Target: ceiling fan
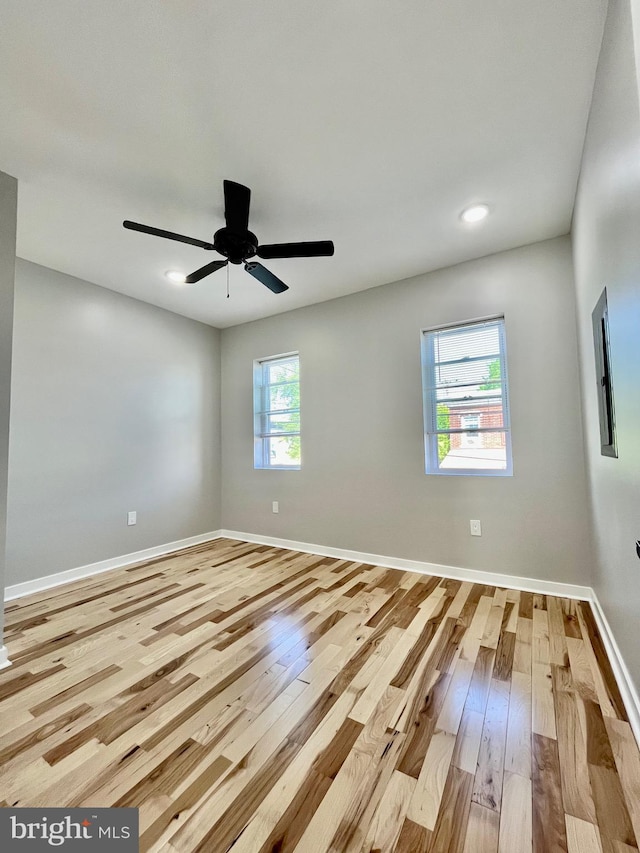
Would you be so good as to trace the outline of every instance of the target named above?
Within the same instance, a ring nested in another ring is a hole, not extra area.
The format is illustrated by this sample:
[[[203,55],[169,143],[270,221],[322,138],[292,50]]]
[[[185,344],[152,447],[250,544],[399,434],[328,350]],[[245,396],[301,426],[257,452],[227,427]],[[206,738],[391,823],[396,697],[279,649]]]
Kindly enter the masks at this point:
[[[193,284],[230,263],[235,264],[244,263],[244,269],[274,293],[282,293],[289,287],[261,264],[250,259],[256,256],[262,259],[332,256],[334,252],[334,243],[328,240],[322,241],[269,244],[259,245],[257,236],[248,230],[248,224],[251,192],[249,188],[229,180],[224,180],[225,216],[226,225],[215,232],[212,243],[127,220],[122,223],[125,228],[197,246],[207,250],[213,250],[224,256],[225,260],[211,262],[193,272],[184,279],[186,283]]]

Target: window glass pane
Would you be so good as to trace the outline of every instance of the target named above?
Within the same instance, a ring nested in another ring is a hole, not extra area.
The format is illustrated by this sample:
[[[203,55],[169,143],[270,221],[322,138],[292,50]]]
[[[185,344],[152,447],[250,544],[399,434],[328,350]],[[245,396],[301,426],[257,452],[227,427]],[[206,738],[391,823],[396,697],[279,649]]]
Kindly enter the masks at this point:
[[[438,440],[438,469],[444,471],[467,470],[475,471],[490,470],[507,470],[507,437],[505,431],[482,432],[472,430],[448,435],[432,436],[432,440]]]
[[[266,380],[267,384],[271,384],[290,381],[298,378],[298,360],[292,360],[269,362],[265,362],[266,374]]]
[[[438,402],[438,422],[437,429],[455,430],[462,429],[488,429],[503,428],[505,424],[503,401],[501,397],[493,396],[485,400],[477,400],[473,399],[454,403]]]
[[[284,414],[266,415],[263,422],[264,424],[263,430],[265,433],[296,432],[300,432],[300,420],[299,411]]]
[[[300,448],[300,410],[299,357],[298,354],[277,358],[254,361],[254,467],[259,468],[282,467],[299,468],[301,459]]]
[[[506,366],[503,335],[504,319],[424,332],[423,341],[423,371],[426,465],[428,473],[482,472],[491,473],[511,472]]]
[[[463,385],[478,385],[481,390],[490,390],[500,385],[501,371],[499,354],[494,354],[488,357],[476,358],[469,356],[463,360],[451,363],[435,363],[435,381],[436,387],[446,390],[452,386]]]
[[[269,466],[277,467],[282,466],[292,466],[299,467],[301,462],[300,445],[300,436],[284,437],[279,436],[266,439],[267,450],[269,462]]]
[[[299,407],[299,386],[298,382],[289,382],[281,385],[271,386],[267,389],[267,405],[269,411],[274,411]]]

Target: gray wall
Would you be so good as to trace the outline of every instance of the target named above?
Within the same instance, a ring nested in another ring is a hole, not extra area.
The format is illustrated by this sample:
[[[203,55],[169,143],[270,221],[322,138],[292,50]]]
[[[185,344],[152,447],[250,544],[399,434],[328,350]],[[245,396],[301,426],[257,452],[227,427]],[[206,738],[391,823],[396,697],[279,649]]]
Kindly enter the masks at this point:
[[[635,541],[640,538],[640,117],[636,63],[629,0],[611,0],[589,122],[574,219],[574,247],[588,473],[597,560],[594,585],[636,685],[640,685],[640,650],[637,627],[640,608],[640,563],[635,552]],[[600,456],[591,313],[605,284],[608,294],[611,352],[619,459]]]
[[[569,238],[559,238],[230,329],[222,332],[223,527],[230,529],[379,554],[580,584],[590,584],[590,550],[579,389],[572,262]],[[514,469],[513,478],[427,476],[424,472],[419,329],[496,314],[505,313],[512,413]],[[302,470],[298,471],[254,470],[252,428],[252,359],[297,350],[301,353]],[[470,537],[469,518],[482,520],[483,537]],[[271,501],[280,501],[279,515],[271,513]]]
[[[10,414],[11,374],[13,316],[16,229],[17,180],[0,171],[0,591],[4,592],[8,457]],[[2,640],[4,621],[4,611],[0,605],[0,647]]]
[[[220,524],[219,331],[50,269],[18,260],[16,280],[7,542],[7,585],[219,529]],[[138,511],[138,525],[129,528],[125,520],[129,509]]]

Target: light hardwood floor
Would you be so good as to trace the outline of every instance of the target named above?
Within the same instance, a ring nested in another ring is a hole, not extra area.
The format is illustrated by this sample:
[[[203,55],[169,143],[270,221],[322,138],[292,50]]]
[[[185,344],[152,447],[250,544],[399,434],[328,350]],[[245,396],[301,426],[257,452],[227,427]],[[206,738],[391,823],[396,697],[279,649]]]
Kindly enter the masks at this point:
[[[321,853],[325,851],[421,853],[633,853],[640,838],[640,757],[589,604],[427,576],[224,539],[22,599],[7,607],[7,643],[13,666],[0,674],[0,806],[134,806],[140,808],[141,850],[216,853]]]

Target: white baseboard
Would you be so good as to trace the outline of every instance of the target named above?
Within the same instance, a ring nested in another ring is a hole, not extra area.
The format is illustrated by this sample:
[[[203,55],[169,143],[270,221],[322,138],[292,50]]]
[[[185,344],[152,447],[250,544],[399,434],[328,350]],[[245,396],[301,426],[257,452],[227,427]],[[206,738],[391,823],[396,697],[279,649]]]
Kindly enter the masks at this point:
[[[591,600],[593,592],[591,587],[566,584],[565,583],[527,578],[472,569],[462,568],[348,550],[223,529],[220,533],[224,538],[228,538],[324,556],[364,563],[370,563],[379,566],[432,575],[542,594],[549,594],[572,599]]]
[[[623,700],[636,741],[640,744],[640,698],[596,594],[593,588],[537,579],[519,577],[478,570],[429,563],[372,554],[223,529],[220,534],[226,538],[235,539],[330,557],[415,572],[536,593],[588,601],[591,605]]]
[[[617,644],[613,633],[595,592],[593,589],[590,600],[596,621],[617,683],[629,718],[629,722],[639,746],[640,744],[640,697]]]
[[[7,587],[5,591],[5,601],[11,600],[114,569],[123,567],[219,538],[226,538],[363,563],[369,563],[384,567],[532,592],[588,601],[592,604],[594,615],[616,678],[636,740],[640,743],[640,698],[594,590],[590,587],[430,563],[343,549],[236,531],[223,529],[158,546]],[[10,665],[6,647],[0,648],[0,669]]]
[[[117,568],[121,568],[215,539],[221,536],[222,532],[218,530],[153,547],[102,561],[67,570],[50,575],[6,587],[5,592],[5,601],[11,600],[45,590]]]
[[[6,587],[5,592],[5,601],[11,600],[114,569],[124,567],[222,537],[330,557],[420,573],[532,592],[583,600],[592,600],[593,592],[590,587],[522,577],[374,554],[230,530],[221,529],[210,532],[49,575]]]

